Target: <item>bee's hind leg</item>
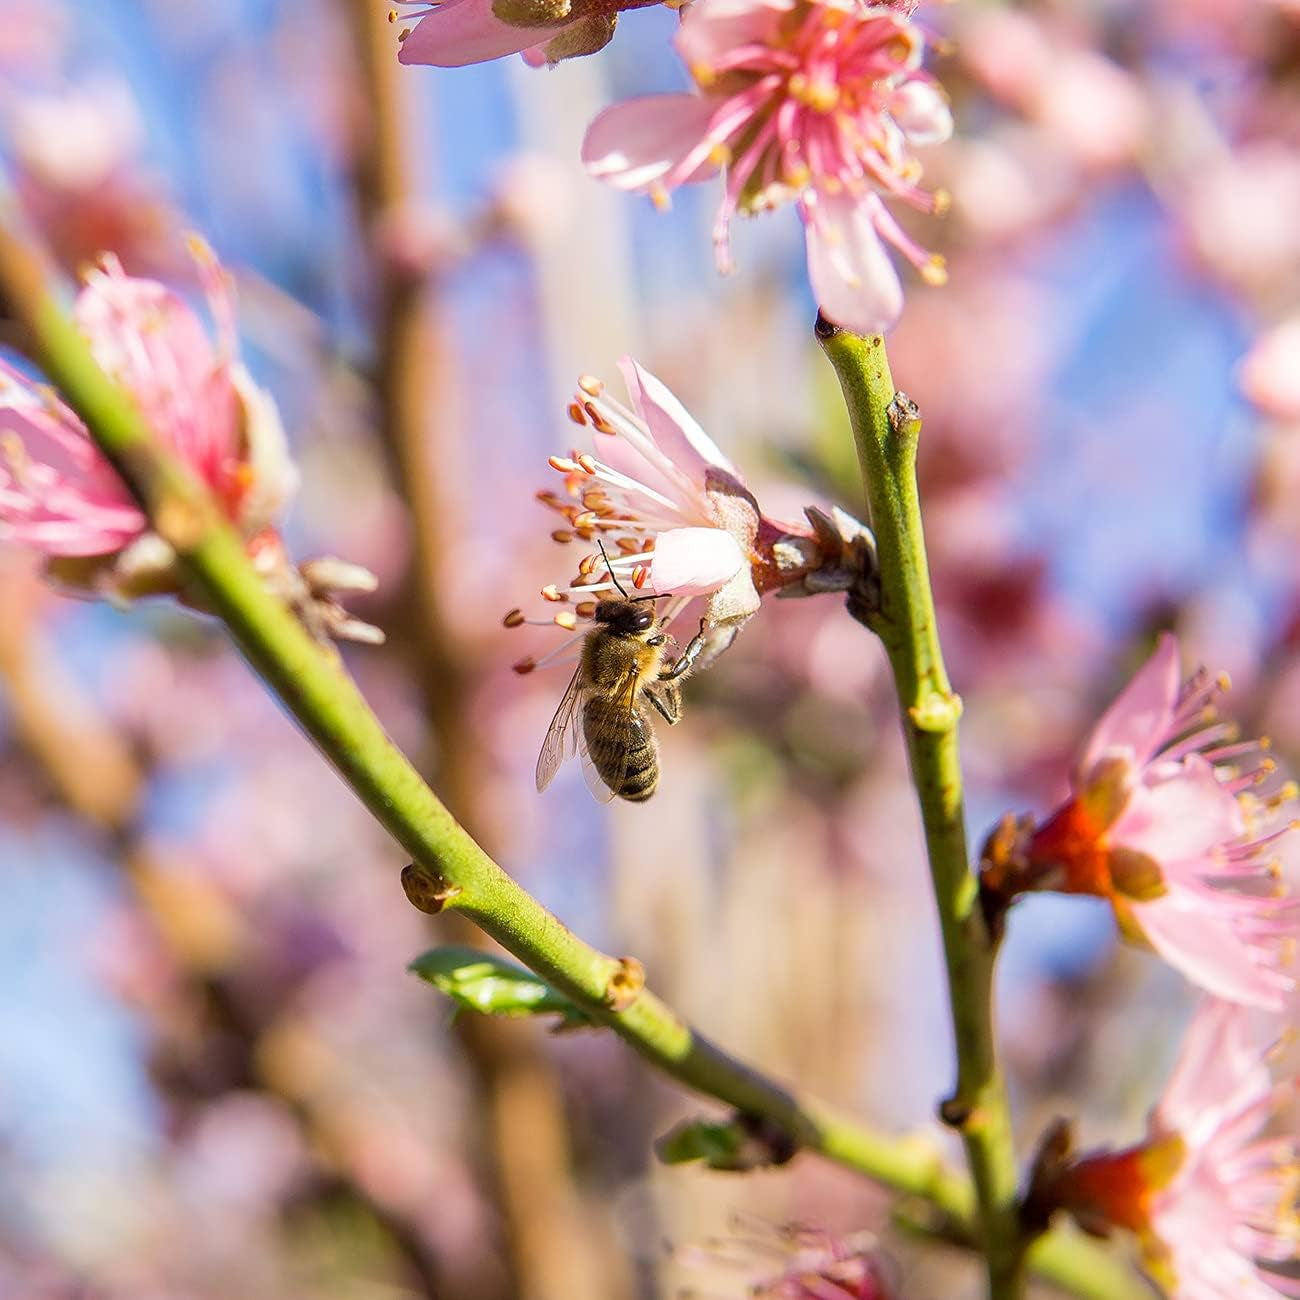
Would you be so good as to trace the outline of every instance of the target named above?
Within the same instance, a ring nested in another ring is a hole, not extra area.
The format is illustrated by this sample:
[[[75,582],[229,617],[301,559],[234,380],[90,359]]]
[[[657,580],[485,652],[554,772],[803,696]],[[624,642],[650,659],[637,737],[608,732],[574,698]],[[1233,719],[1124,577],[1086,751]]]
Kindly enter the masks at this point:
[[[661,679],[648,686],[645,693],[650,702],[669,725],[676,725],[681,719],[681,700],[679,688],[671,681]]]

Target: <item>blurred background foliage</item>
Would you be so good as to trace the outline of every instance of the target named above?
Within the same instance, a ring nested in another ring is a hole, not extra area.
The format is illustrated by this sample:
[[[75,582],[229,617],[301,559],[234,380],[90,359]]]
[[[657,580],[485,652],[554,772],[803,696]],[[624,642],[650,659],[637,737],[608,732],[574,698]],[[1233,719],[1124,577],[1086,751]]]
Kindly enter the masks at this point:
[[[397,67],[380,0],[0,0],[0,143],[5,201],[72,275],[100,251],[192,291],[182,233],[200,230],[236,274],[246,356],[279,403],[305,482],[289,524],[296,551],[344,554],[382,577],[361,615],[389,630],[389,645],[346,654],[384,722],[488,848],[569,924],[610,951],[636,953],[666,997],[729,1047],[892,1128],[927,1127],[951,1072],[939,950],[917,824],[881,652],[830,598],[768,604],[716,669],[691,682],[652,806],[597,808],[574,769],[538,798],[531,768],[565,673],[512,674],[512,660],[548,648],[544,630],[504,631],[500,616],[561,575],[536,492],[571,435],[563,413],[573,379],[633,353],[675,389],[780,518],[812,502],[862,509],[856,465],[832,375],[813,344],[798,224],[789,212],[737,230],[738,275],[716,279],[708,234],[716,193],[701,185],[665,214],[587,179],[576,158],[584,124],[612,98],[681,85],[668,10],[635,11],[604,55],[534,72],[515,60],[451,71]],[[890,1232],[884,1195],[811,1159],[746,1177],[654,1165],[651,1141],[698,1108],[603,1035],[463,1020],[403,967],[432,941],[467,937],[412,911],[395,885],[399,857],[206,621],[165,604],[119,610],[51,595],[24,554],[0,553],[0,1296],[45,1297],[600,1297],[738,1295],[775,1249],[764,1233],[788,1220],[883,1233],[907,1296],[976,1294],[970,1262]],[[945,38],[935,69],[955,102],[957,137],[925,159],[954,209],[915,228],[950,260],[946,290],[915,285],[890,347],[896,380],[923,409],[923,495],[945,647],[962,696],[971,834],[1059,794],[1073,745],[1160,628],[1177,627],[1192,658],[1232,671],[1236,716],[1272,733],[1284,759],[1300,748],[1300,592],[1294,563],[1300,412],[1240,369],[1257,341],[1295,309],[1300,271],[1300,24],[1287,3],[1188,0],[960,1],[927,14]],[[1134,1136],[1190,1003],[1176,975],[1115,945],[1103,905],[1038,898],[1016,909],[1001,970],[1001,1033],[1025,1133],[1056,1112],[1081,1113],[1088,1142]],[[392,144],[406,172],[396,189],[375,172],[378,143]],[[382,82],[400,138],[377,141],[374,105]],[[392,419],[396,383],[410,383],[405,425]],[[394,312],[410,331],[392,374]]]

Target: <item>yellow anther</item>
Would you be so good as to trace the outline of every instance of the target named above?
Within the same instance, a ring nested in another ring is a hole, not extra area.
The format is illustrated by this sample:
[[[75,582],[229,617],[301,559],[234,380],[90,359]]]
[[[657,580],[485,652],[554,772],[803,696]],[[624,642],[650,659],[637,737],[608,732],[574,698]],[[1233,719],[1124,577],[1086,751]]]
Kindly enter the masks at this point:
[[[932,213],[937,216],[944,216],[950,211],[952,203],[952,197],[950,192],[944,189],[937,189],[931,196]]]
[[[806,103],[815,111],[824,114],[832,112],[837,106],[840,100],[840,90],[834,83],[826,82],[816,82],[809,87]]]
[[[947,284],[948,278],[946,262],[942,255],[934,254],[928,260],[924,266],[920,268],[920,274],[925,283],[934,287],[941,287]]]

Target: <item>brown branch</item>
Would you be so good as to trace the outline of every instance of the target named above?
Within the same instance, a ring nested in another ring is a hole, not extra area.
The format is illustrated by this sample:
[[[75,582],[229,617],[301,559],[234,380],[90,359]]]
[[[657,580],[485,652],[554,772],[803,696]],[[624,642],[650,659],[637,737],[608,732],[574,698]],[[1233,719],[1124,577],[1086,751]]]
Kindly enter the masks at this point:
[[[376,347],[374,385],[380,435],[411,520],[411,557],[403,589],[392,607],[408,615],[395,640],[404,647],[436,741],[437,785],[452,814],[490,850],[490,823],[478,803],[483,752],[465,712],[471,683],[457,633],[437,595],[457,505],[441,487],[439,441],[449,434],[438,414],[443,408],[447,365],[433,325],[437,306],[433,288],[418,268],[383,253],[382,235],[411,214],[394,35],[381,7],[370,0],[343,0],[351,19],[370,111],[354,177],[357,201],[376,267]],[[610,1296],[615,1257],[611,1242],[602,1250],[593,1214],[585,1214],[572,1178],[569,1134],[560,1087],[534,1026],[464,1016],[455,1029],[480,1086],[515,1278],[514,1294],[528,1300],[559,1300],[580,1295]],[[441,919],[441,937],[456,943],[480,945],[483,938],[470,920],[453,914]]]

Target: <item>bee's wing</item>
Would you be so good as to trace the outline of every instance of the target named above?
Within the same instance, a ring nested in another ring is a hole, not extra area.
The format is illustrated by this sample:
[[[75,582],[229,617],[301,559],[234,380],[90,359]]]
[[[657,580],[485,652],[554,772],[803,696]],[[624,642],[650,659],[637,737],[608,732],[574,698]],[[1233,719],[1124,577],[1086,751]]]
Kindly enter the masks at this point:
[[[593,735],[588,737],[582,725],[577,727],[579,750],[583,759],[584,776],[590,792],[601,802],[608,802],[623,785],[627,771],[633,729],[639,725],[649,726],[648,720],[641,723],[637,717],[637,704],[639,671],[635,664],[610,697],[610,716],[603,727],[594,729]]]
[[[538,758],[536,770],[536,787],[539,792],[545,790],[563,761],[574,754],[578,747],[580,729],[578,715],[578,706],[583,694],[581,683],[581,664],[575,671],[551,721]]]

